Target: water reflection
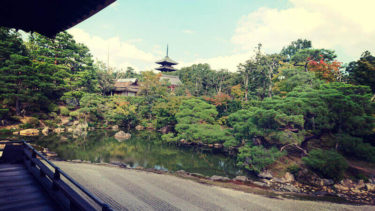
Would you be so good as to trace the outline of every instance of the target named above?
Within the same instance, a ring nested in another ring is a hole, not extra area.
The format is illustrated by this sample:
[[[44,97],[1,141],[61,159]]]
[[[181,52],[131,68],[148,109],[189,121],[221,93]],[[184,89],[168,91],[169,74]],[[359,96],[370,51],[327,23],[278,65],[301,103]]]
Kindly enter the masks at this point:
[[[119,142],[113,137],[115,132],[104,130],[90,132],[84,137],[61,136],[53,135],[39,138],[35,143],[57,153],[60,158],[64,160],[80,160],[89,161],[97,163],[102,162],[121,162],[134,167],[141,166],[145,168],[153,168],[159,170],[172,171],[183,170],[193,173],[199,173],[208,176],[217,175],[231,177],[231,178],[244,173],[235,164],[235,159],[221,154],[212,152],[210,149],[206,150],[190,147],[178,147],[171,145],[161,143],[159,134],[154,132],[145,131],[139,132],[132,132],[132,138],[123,142]]]

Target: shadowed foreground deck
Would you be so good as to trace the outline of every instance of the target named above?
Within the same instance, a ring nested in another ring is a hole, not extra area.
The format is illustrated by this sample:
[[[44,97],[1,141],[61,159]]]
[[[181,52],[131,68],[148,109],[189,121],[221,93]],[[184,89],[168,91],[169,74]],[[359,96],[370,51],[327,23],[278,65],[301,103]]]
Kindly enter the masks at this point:
[[[37,182],[34,178],[27,170],[24,165],[20,164],[0,164],[0,210],[57,210],[59,209],[50,197],[46,193]]]
[[[4,149],[0,149],[3,152],[0,158],[0,210],[67,210],[92,210],[112,211],[112,208],[106,204],[100,199],[88,191],[71,177],[41,154],[28,143],[24,141],[0,141],[0,145],[5,146]]]

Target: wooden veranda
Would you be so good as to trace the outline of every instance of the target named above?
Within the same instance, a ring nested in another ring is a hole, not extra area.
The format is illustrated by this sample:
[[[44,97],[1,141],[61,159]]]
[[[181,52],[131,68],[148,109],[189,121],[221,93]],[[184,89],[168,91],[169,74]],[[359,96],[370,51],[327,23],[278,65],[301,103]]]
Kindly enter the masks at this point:
[[[54,164],[29,144],[25,141],[1,141],[0,143],[6,147],[0,151],[4,151],[0,159],[0,210],[104,210],[102,211],[112,210],[112,208],[87,190],[62,170]]]

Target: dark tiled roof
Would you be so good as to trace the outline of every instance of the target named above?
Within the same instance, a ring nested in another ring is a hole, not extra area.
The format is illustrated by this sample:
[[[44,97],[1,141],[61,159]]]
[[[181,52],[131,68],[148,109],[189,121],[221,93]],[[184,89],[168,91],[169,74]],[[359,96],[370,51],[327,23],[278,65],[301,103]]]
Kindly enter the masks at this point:
[[[156,70],[170,72],[176,71],[176,69],[172,67],[168,66],[162,66],[158,68],[156,68]]]
[[[166,80],[172,85],[173,85],[177,86],[182,84],[182,83],[179,78],[178,76],[169,75],[165,75],[163,74],[160,79],[161,80]]]
[[[156,62],[158,64],[164,65],[166,64],[173,65],[177,65],[178,63],[174,61],[167,56],[166,57]]]
[[[140,85],[139,87],[138,80],[135,78],[131,78],[129,79],[119,79],[115,82],[114,87],[114,91],[123,91],[138,92]]]

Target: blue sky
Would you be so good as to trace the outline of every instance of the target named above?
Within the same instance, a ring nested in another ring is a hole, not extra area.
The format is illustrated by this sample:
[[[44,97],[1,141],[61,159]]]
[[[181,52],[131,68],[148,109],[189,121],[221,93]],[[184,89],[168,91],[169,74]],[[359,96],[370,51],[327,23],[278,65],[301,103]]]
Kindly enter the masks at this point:
[[[238,63],[243,62],[251,56],[253,48],[260,42],[264,45],[265,53],[279,52],[282,47],[299,38],[306,38],[311,39],[315,47],[334,49],[340,55],[339,60],[346,62],[358,58],[361,52],[374,49],[375,27],[371,21],[363,21],[364,18],[374,20],[374,15],[366,13],[368,6],[375,6],[372,0],[360,0],[347,3],[336,0],[204,0],[141,0],[137,1],[119,0],[117,2],[92,17],[69,30],[79,42],[86,44],[92,51],[94,57],[107,62],[107,56],[109,51],[109,64],[118,68],[125,68],[130,65],[139,70],[146,70],[155,67],[154,61],[164,56],[167,42],[170,47],[170,57],[179,62],[179,67],[201,62],[206,62],[216,69],[225,68],[235,72]],[[357,29],[355,34],[351,29]],[[351,14],[345,15],[350,10]]]

